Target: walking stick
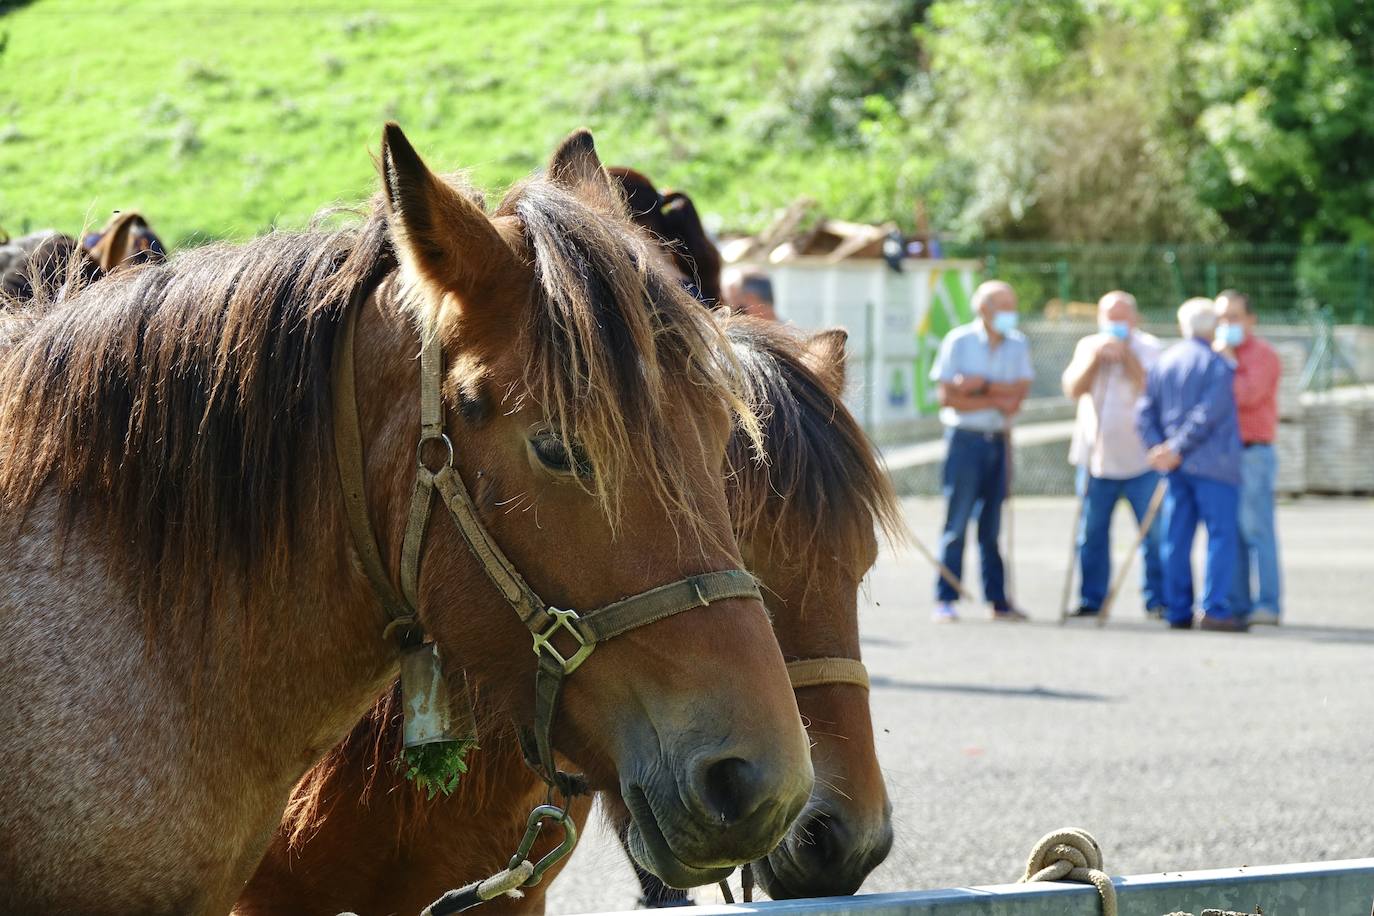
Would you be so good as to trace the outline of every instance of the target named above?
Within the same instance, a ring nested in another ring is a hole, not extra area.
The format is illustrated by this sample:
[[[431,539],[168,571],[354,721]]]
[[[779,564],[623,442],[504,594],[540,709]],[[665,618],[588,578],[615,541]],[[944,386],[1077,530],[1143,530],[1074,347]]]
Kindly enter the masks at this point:
[[[976,601],[963,585],[960,579],[954,575],[950,569],[938,558],[926,546],[913,532],[907,531],[911,542],[916,548],[937,570],[941,578],[955,590],[963,599],[972,603]]]
[[[1154,522],[1162,504],[1167,488],[1167,477],[1161,476],[1152,495],[1145,517],[1141,522],[1138,535],[1131,551],[1121,565],[1100,611],[1097,622],[1099,627],[1104,626],[1110,611],[1111,607],[1138,553]]]
[[[1069,560],[1066,570],[1061,597],[1059,624],[1064,625],[1068,619],[1074,575],[1078,560],[1078,531],[1083,517],[1086,492],[1086,487],[1084,492],[1078,496],[1074,518],[1070,531],[1070,549]]]
[[[1095,395],[1091,395],[1094,406],[1094,436],[1093,447],[1082,467],[1084,482],[1083,490],[1078,496],[1074,519],[1070,531],[1070,559],[1066,568],[1061,600],[1059,624],[1064,625],[1068,620],[1074,574],[1079,562],[1078,547],[1079,528],[1083,518],[1088,490],[1091,482],[1091,465],[1093,458],[1100,450],[1102,439],[1102,412],[1112,380],[1110,374],[1103,377],[1103,392],[1100,401]],[[1093,387],[1096,387],[1098,377],[1094,376]],[[1075,472],[1075,483],[1079,473]]]
[[[1014,539],[1014,515],[1012,503],[1012,493],[1014,450],[1012,444],[1012,422],[1009,417],[1004,442],[1005,490],[1002,508],[1005,512],[1006,530],[1006,558],[1004,576],[1004,586],[1009,607],[1020,609],[1014,599],[1015,589]]]

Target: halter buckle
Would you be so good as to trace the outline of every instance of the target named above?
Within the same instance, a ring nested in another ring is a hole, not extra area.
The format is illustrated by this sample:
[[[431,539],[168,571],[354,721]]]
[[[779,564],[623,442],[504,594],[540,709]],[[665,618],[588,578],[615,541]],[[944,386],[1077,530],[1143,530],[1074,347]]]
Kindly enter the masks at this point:
[[[509,862],[508,868],[512,869],[527,859],[545,820],[550,820],[560,825],[563,829],[563,838],[561,843],[535,864],[531,875],[522,886],[528,887],[536,885],[550,867],[567,856],[576,844],[577,838],[576,826],[563,809],[553,805],[540,805],[531,812],[525,833],[514,855]]]
[[[576,611],[548,607],[545,612],[553,619],[543,632],[533,632],[533,650],[537,657],[546,652],[559,665],[565,675],[570,674],[585,661],[595,647],[595,643],[588,642],[572,623],[580,618]],[[560,630],[567,631],[578,644],[578,648],[570,658],[565,658],[551,640]]]

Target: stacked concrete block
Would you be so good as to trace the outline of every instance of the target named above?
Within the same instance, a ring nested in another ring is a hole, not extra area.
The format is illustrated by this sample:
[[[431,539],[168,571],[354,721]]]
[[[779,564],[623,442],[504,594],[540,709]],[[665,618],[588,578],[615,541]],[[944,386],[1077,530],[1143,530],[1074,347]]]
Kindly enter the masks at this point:
[[[1304,396],[1304,425],[1306,429],[1306,467],[1307,488],[1310,492],[1340,494],[1374,492],[1374,386],[1353,386]]]
[[[1280,495],[1295,495],[1303,493],[1307,488],[1307,475],[1306,432],[1305,426],[1301,419],[1282,419],[1279,424],[1276,437],[1275,448],[1278,467],[1277,471],[1276,490]]]
[[[1279,415],[1281,419],[1290,420],[1300,419],[1303,411],[1302,392],[1302,378],[1308,357],[1308,349],[1302,342],[1289,340],[1275,341],[1275,349],[1279,356],[1282,370],[1278,394]]]

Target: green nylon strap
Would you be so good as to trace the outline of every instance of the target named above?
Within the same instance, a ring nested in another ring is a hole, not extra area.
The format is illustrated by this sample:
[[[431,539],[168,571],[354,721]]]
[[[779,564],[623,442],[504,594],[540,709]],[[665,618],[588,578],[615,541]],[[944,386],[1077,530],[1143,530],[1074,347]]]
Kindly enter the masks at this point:
[[[695,607],[704,607],[714,602],[734,598],[762,599],[756,580],[747,571],[735,569],[695,575],[616,602],[582,615],[574,624],[590,642],[601,642],[638,627],[646,625]]]

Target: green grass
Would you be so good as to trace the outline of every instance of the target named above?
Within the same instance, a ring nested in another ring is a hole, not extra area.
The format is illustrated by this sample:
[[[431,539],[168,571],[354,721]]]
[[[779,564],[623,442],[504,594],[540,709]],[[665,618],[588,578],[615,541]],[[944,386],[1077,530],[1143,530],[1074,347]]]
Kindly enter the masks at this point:
[[[233,2],[229,0],[125,0],[119,3],[42,0],[0,16],[0,33],[9,33],[0,66],[0,223],[10,233],[50,226],[70,232],[105,219],[112,209],[139,208],[174,247],[214,238],[242,238],[276,226],[302,226],[323,206],[360,201],[376,186],[372,161],[383,120],[396,119],[437,170],[468,169],[479,185],[496,191],[540,166],[561,137],[578,125],[592,127],[606,163],[636,165],[664,184],[688,190],[719,224],[756,227],[800,193],[817,197],[837,215],[880,218],[874,196],[858,192],[872,176],[862,153],[765,141],[765,126],[776,125],[789,82],[808,60],[835,7],[817,4],[697,2],[542,0],[527,4],[490,2]]]

